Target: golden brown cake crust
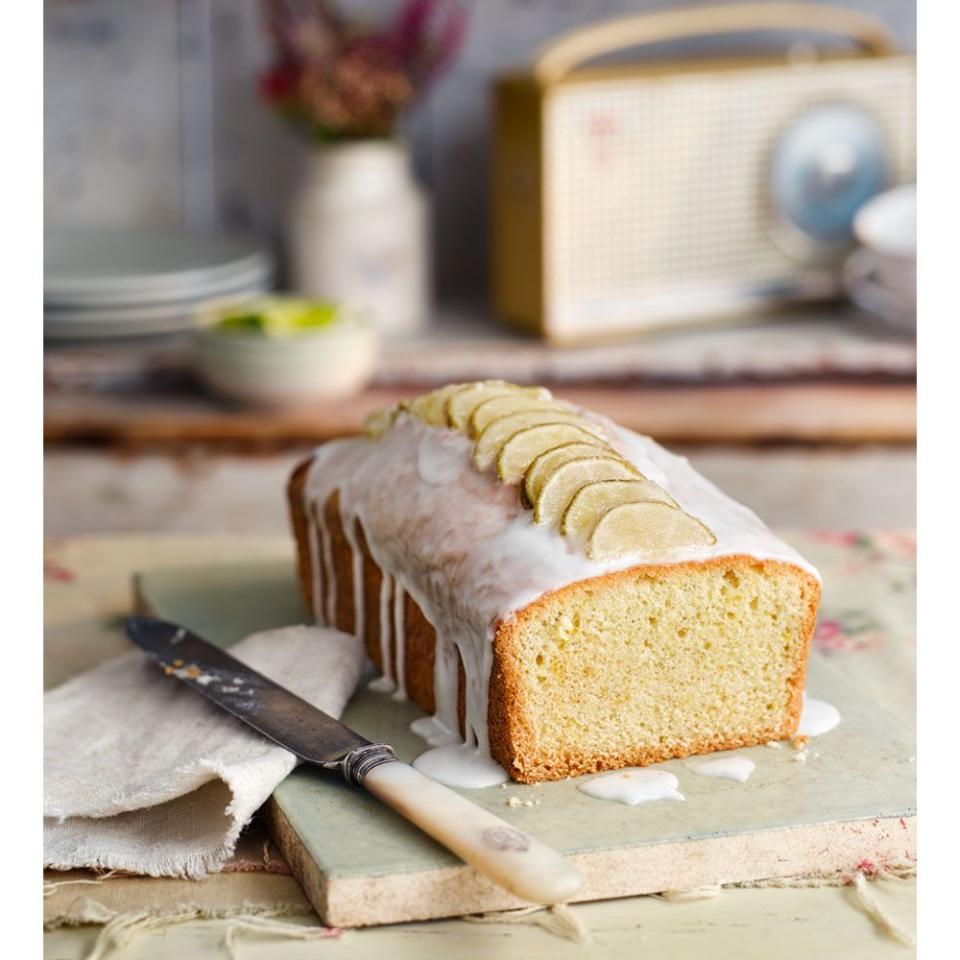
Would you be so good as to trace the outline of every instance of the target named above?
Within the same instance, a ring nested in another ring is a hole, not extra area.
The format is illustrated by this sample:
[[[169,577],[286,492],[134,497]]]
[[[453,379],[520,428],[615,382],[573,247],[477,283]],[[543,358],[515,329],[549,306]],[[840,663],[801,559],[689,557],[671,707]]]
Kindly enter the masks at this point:
[[[641,565],[573,584],[541,597],[496,627],[488,713],[489,736],[492,756],[518,782],[533,783],[628,766],[641,766],[699,753],[750,746],[793,736],[799,723],[809,648],[815,625],[821,586],[812,575],[793,565],[741,554],[688,563],[665,565]],[[641,748],[613,753],[571,753],[559,763],[538,757],[531,736],[524,730],[520,711],[522,676],[512,665],[521,624],[557,596],[582,590],[585,584],[611,586],[622,580],[644,577],[660,578],[686,574],[711,567],[757,569],[798,579],[806,606],[795,669],[788,682],[792,696],[782,724],[737,738],[702,739],[689,742],[682,750]],[[409,697],[429,714],[435,710],[433,665],[436,645],[436,633],[409,594],[404,603],[405,652],[404,673]],[[352,552],[341,525],[338,497],[335,492],[324,506],[324,515],[332,543],[337,598],[336,625],[347,632],[354,632]],[[309,547],[309,525],[304,494],[311,458],[296,465],[288,484],[290,515],[297,548],[300,587],[307,602],[312,608],[314,576],[322,577],[322,570],[314,572]],[[381,573],[369,554],[364,531],[358,526],[355,538],[364,556],[365,644],[373,663],[384,673],[379,637],[379,598]],[[465,677],[461,662],[458,695],[461,735],[464,727]],[[395,661],[395,624],[391,624],[390,659]],[[324,619],[324,610],[313,610],[318,619]]]
[[[298,566],[298,578],[302,595],[309,608],[313,605],[313,585],[316,574],[312,566],[309,544],[309,526],[304,495],[307,476],[314,459],[310,456],[299,462],[292,472],[287,484],[287,504],[296,546]],[[315,616],[319,616],[319,611],[313,611]]]

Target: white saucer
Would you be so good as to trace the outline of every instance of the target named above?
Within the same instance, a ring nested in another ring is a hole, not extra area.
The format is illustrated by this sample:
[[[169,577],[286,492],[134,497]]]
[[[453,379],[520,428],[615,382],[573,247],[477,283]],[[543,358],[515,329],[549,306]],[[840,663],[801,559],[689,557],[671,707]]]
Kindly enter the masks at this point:
[[[258,284],[227,291],[218,296],[156,304],[125,307],[60,308],[47,305],[44,310],[44,338],[50,340],[102,339],[153,335],[178,332],[192,328],[198,311],[211,301],[261,297],[269,291],[266,284]]]
[[[916,334],[916,310],[906,308],[890,290],[880,283],[877,277],[876,255],[870,250],[861,247],[849,257],[844,268],[844,285],[851,300],[864,311],[881,319],[888,327],[902,333]]]
[[[250,239],[223,235],[205,235],[172,230],[136,231],[75,230],[45,233],[44,268],[44,301],[47,308],[74,309],[151,305],[219,296],[242,287],[267,286],[272,272],[272,260],[258,243]]]

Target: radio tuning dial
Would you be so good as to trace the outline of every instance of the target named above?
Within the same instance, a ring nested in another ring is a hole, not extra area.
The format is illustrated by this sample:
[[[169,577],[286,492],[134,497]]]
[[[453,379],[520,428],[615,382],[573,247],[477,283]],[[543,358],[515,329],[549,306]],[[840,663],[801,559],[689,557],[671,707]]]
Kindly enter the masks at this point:
[[[887,187],[890,177],[887,144],[883,131],[867,112],[852,104],[829,104],[814,107],[795,119],[779,136],[771,155],[768,190],[773,217],[772,232],[777,241],[791,257],[806,261],[826,263],[838,260],[848,249],[852,239],[852,223],[857,210],[869,199]]]

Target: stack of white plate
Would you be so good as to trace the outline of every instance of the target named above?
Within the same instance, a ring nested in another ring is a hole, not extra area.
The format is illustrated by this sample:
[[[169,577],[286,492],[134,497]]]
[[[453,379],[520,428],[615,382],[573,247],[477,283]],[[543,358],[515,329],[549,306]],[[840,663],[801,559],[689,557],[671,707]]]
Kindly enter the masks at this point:
[[[270,290],[273,268],[271,257],[254,241],[244,238],[170,231],[62,231],[45,234],[44,279],[44,336],[56,340],[125,337],[170,333],[190,328],[196,310],[207,301],[258,296]]]

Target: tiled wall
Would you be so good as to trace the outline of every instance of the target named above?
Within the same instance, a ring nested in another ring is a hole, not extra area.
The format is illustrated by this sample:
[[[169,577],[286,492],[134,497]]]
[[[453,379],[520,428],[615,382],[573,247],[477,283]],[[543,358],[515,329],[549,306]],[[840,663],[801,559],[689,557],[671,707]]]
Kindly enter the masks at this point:
[[[46,217],[53,225],[173,223],[256,228],[278,241],[284,205],[298,170],[300,145],[258,101],[252,76],[266,56],[255,0],[46,0],[45,91]],[[458,63],[409,124],[418,173],[433,193],[437,285],[444,296],[481,298],[486,285],[486,130],[489,77],[499,70],[524,63],[544,40],[572,26],[629,11],[679,5],[655,0],[471,0],[471,27]],[[910,0],[847,0],[845,5],[872,12],[890,24],[906,47],[915,44],[915,4]],[[383,0],[352,0],[346,5],[367,12],[384,8]]]

